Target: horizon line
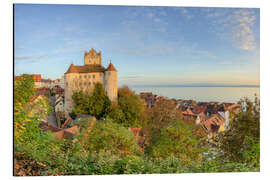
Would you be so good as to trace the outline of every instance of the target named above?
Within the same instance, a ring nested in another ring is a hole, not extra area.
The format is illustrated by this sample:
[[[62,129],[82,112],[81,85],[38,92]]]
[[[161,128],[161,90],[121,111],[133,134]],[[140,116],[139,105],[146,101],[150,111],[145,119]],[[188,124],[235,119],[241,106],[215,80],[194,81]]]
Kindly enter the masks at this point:
[[[259,88],[260,86],[261,85],[256,85],[240,84],[205,84],[196,83],[192,84],[166,84],[162,85],[158,84],[148,85],[128,85],[131,87],[254,87]]]

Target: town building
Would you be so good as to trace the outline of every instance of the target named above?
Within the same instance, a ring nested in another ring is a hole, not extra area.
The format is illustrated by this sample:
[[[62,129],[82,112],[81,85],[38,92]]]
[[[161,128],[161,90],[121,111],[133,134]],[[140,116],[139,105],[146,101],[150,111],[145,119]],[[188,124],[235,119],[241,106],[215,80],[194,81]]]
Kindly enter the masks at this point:
[[[81,65],[75,65],[71,64],[64,76],[65,82],[65,110],[66,118],[71,111],[73,107],[72,94],[77,91],[81,91],[85,92],[90,93],[92,92],[94,88],[96,83],[101,83],[104,87],[106,93],[111,101],[117,101],[118,85],[118,74],[116,69],[111,62],[106,69],[102,65],[102,61],[101,52],[97,53],[93,48],[89,52],[85,52],[84,57],[84,65],[80,66]]]

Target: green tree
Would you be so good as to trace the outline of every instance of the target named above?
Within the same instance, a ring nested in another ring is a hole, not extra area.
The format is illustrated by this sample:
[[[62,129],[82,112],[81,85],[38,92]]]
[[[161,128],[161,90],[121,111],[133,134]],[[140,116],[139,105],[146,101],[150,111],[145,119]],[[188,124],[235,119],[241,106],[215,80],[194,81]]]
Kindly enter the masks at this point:
[[[94,116],[98,118],[98,119],[104,117],[109,110],[110,105],[111,107],[111,102],[106,93],[102,85],[103,84],[97,83],[92,93],[90,94],[82,92],[83,91],[73,93],[73,96],[72,96],[75,106],[73,110],[73,113],[76,114],[89,114]]]
[[[238,103],[240,108],[239,112],[234,114],[231,125],[229,130],[219,136],[221,149],[224,151],[224,157],[234,162],[251,163],[258,167],[260,163],[260,100],[255,95],[255,100],[253,102],[247,98],[241,99]]]
[[[156,158],[160,158],[164,159],[170,157],[175,157],[179,159],[186,165],[200,165],[201,162],[203,158],[203,154],[206,150],[206,146],[201,142],[201,137],[196,135],[192,132],[194,127],[192,125],[186,124],[179,120],[174,123],[176,124],[171,124],[170,126],[166,126],[161,129],[161,133],[160,136],[151,147],[151,150],[150,155]]]
[[[138,146],[135,138],[131,132],[127,129],[118,124],[107,121],[95,121],[90,118],[83,121],[85,122],[81,122],[83,128],[81,130],[81,134],[78,138],[79,141],[89,153],[98,153],[106,151],[114,154],[123,156],[130,155],[137,155],[141,153]]]
[[[171,101],[165,100],[160,100],[155,103],[155,106],[151,108],[147,108],[144,112],[142,116],[141,121],[143,133],[144,134],[149,138],[149,142],[148,142],[150,149],[154,143],[155,144],[157,140],[159,140],[161,136],[161,132],[163,127],[168,127],[175,123],[178,120],[182,119],[181,113],[175,109],[176,105]]]
[[[124,87],[118,89],[118,103],[123,113],[123,118],[121,118],[121,124],[126,127],[131,127],[135,125],[137,126],[141,126],[140,121],[140,119],[145,107],[143,101],[141,100],[139,95],[138,95],[126,86],[122,86]],[[120,113],[119,110],[118,113]]]
[[[189,165],[196,162],[198,164],[202,158],[202,153],[206,150],[202,140],[203,137],[199,135],[198,131],[202,130],[201,128],[189,123],[184,122],[180,111],[176,109],[176,106],[174,102],[169,100],[163,99],[165,100],[160,100],[155,103],[155,106],[146,110],[143,117],[143,132],[148,139],[148,143],[145,152],[150,156],[156,158],[160,158],[164,159],[172,156],[177,158],[181,160],[184,164]]]
[[[108,111],[106,119],[108,119],[115,123],[120,124],[122,123],[125,117],[125,116],[121,108],[118,104],[115,103],[111,105]]]
[[[22,79],[16,80],[14,84],[14,105],[17,106],[24,106],[30,99],[34,94],[35,93],[34,86],[34,81],[31,75],[27,74],[23,74],[22,77]]]

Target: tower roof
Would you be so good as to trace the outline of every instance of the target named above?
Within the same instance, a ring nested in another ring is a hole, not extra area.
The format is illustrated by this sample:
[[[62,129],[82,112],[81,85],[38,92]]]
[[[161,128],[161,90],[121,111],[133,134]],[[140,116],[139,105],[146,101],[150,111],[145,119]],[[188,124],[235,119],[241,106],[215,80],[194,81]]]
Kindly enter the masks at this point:
[[[117,73],[117,71],[113,64],[110,62],[109,66],[107,67],[106,71],[116,71]]]

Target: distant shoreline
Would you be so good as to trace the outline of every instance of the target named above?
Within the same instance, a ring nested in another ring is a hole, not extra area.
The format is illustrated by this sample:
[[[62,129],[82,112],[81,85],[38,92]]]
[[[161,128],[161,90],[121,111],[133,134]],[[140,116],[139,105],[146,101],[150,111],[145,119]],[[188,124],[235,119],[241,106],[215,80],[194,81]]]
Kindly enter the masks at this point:
[[[192,85],[133,85],[131,86],[130,84],[130,87],[141,88],[156,88],[154,87],[161,88],[168,88],[181,87],[185,88],[183,87],[220,87],[224,88],[225,87],[232,88],[236,87],[234,88],[260,88],[260,85],[199,85],[196,84]]]

